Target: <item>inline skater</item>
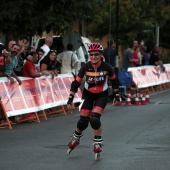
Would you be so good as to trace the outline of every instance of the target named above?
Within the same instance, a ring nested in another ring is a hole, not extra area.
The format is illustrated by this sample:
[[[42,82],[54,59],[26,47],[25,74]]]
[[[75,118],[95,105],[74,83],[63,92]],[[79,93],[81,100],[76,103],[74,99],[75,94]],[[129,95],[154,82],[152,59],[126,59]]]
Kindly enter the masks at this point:
[[[93,150],[95,154],[95,159],[96,161],[99,157],[102,150],[102,145],[103,141],[102,136],[102,128],[100,118],[104,110],[108,100],[108,77],[112,83],[114,98],[112,103],[116,103],[119,99],[117,96],[120,83],[118,79],[115,75],[114,71],[110,65],[102,60],[103,47],[98,43],[92,43],[89,48],[88,50],[90,57],[90,61],[83,65],[75,79],[71,84],[71,86],[69,98],[67,104],[68,109],[72,109],[72,105],[75,93],[76,93],[79,87],[84,76],[86,76],[85,79],[85,83],[82,95],[83,102],[81,107],[80,110],[80,118],[78,122],[77,123],[77,127],[75,131],[72,136],[71,140],[68,144],[69,149],[67,151],[67,155],[80,143],[80,139],[83,135],[83,131],[88,127],[89,121],[94,133],[94,148]]]

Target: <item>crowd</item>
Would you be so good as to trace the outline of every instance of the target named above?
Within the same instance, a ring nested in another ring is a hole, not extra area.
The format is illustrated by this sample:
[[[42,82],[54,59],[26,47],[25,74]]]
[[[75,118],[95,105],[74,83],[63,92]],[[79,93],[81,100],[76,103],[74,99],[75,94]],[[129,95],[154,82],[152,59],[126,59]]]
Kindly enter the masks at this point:
[[[152,49],[148,48],[145,46],[139,44],[136,40],[131,43],[130,43],[128,48],[123,51],[122,60],[122,68],[126,70],[130,67],[147,66],[145,65],[157,66],[161,66],[162,70],[165,71],[165,69],[162,62],[161,58],[161,54],[159,46],[155,45]]]
[[[10,40],[6,48],[1,42],[0,47],[0,77],[4,77],[8,78],[10,83],[13,84],[16,80],[20,86],[22,82],[19,77],[28,77],[33,78],[40,77],[43,75],[47,76],[51,75],[52,79],[60,73],[62,74],[73,73],[73,75],[76,71],[76,67],[79,61],[77,55],[72,51],[73,45],[69,43],[66,48],[66,50],[61,53],[57,53],[56,49],[50,49],[53,43],[53,39],[50,35],[45,38],[45,43],[38,50],[33,46],[28,46],[29,38],[24,35],[17,40]],[[162,62],[160,58],[160,51],[158,46],[156,46],[151,50],[148,48],[139,44],[136,40],[129,44],[128,48],[123,51],[122,60],[122,68],[126,70],[130,67],[136,67],[144,65],[152,65],[156,66],[160,65],[165,72]],[[107,41],[107,47],[103,51],[103,58],[105,62],[110,64],[112,68],[116,68],[116,58],[119,54],[116,50],[114,41]],[[16,123],[15,118],[10,116],[11,123]],[[4,119],[2,114],[0,114],[0,122]],[[35,116],[31,113],[26,116]]]
[[[51,76],[53,78],[58,75],[58,71],[61,70],[60,74],[61,73],[64,74],[71,73],[76,66],[78,62],[78,60],[77,55],[73,52],[72,51],[73,45],[68,43],[66,51],[63,52],[59,54],[57,53],[56,49],[51,49],[52,43],[53,45],[53,40],[51,36],[47,36],[45,39],[45,44],[44,42],[43,46],[38,49],[37,49],[33,46],[28,46],[29,40],[28,36],[23,35],[17,40],[10,40],[5,48],[4,44],[0,43],[0,77],[4,77],[8,78],[10,83],[12,84],[16,81],[18,82],[18,86],[19,85],[23,84],[19,77],[27,77],[34,78],[43,76]],[[10,120],[12,124],[16,124],[17,122],[15,117],[10,117]],[[0,115],[0,123],[4,123],[4,116],[1,112]],[[23,118],[35,116],[33,113],[29,113],[31,114],[23,115],[22,118]]]

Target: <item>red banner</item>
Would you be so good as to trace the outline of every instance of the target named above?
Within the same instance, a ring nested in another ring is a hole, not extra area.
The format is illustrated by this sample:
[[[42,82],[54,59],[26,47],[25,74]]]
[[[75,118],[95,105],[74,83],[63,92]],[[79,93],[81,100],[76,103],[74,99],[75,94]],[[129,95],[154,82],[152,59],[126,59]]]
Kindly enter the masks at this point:
[[[22,81],[22,85],[18,85],[17,80],[14,84],[10,84],[8,79],[6,78],[0,78],[0,93],[1,99],[8,117],[27,113],[31,112],[38,111],[52,107],[63,105],[65,105],[67,102],[70,91],[70,88],[72,80],[73,80],[72,75],[62,75],[62,74],[53,79],[48,77],[44,77],[33,79],[21,77],[20,78]],[[75,95],[74,103],[77,102],[81,102],[81,94],[80,90],[78,90],[78,94]]]
[[[133,80],[138,87],[139,88],[144,88],[156,85],[158,85],[170,82],[170,64],[165,64],[165,70],[164,72],[160,66],[154,67],[156,66],[145,66],[129,68],[128,71],[132,72]]]

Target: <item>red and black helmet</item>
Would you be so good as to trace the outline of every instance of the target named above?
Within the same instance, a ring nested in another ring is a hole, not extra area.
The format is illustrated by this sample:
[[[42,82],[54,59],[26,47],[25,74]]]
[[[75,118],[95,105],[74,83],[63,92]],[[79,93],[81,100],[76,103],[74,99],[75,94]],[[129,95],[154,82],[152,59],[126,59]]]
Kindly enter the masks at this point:
[[[103,52],[103,47],[98,43],[92,43],[89,48],[88,51],[89,52],[96,51]]]

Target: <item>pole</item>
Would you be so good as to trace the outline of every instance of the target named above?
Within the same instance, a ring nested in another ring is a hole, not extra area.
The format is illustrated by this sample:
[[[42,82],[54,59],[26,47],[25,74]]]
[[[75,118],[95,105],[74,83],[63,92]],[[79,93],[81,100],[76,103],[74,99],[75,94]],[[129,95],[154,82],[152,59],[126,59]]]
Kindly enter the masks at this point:
[[[116,39],[116,47],[117,55],[115,65],[116,63],[116,69],[117,67],[116,71],[118,72],[118,39],[119,35],[118,37],[119,22],[119,0],[116,0],[116,37],[115,35]]]
[[[109,35],[108,40],[110,43],[111,39],[111,23],[112,25],[111,18],[111,0],[110,1],[110,7],[109,11],[110,9],[109,14],[110,12],[109,17]],[[110,56],[111,58],[110,53],[110,48],[111,48],[109,44],[108,58],[108,62],[110,65]]]
[[[156,45],[159,46],[159,26],[156,26]]]

